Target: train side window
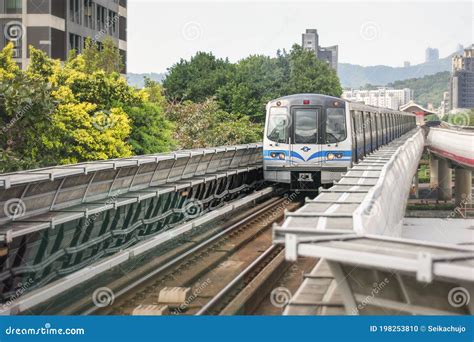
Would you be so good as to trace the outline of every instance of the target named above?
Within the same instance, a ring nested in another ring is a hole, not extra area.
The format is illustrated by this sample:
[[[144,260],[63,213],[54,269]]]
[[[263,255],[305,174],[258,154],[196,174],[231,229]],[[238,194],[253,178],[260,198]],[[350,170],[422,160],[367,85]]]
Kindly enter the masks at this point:
[[[326,143],[330,144],[331,143],[336,143],[345,140],[347,136],[346,129],[346,117],[344,108],[326,108]]]
[[[270,108],[268,121],[267,134],[267,138],[275,142],[280,143],[288,143],[288,128],[290,123],[290,119],[287,107],[274,107]]]

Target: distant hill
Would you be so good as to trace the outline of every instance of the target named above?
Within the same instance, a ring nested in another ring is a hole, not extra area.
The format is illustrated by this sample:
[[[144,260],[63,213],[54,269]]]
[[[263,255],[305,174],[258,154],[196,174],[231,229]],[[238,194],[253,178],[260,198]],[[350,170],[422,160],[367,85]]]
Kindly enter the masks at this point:
[[[129,84],[137,88],[142,88],[144,85],[144,77],[146,76],[155,81],[159,83],[161,83],[165,76],[165,74],[163,73],[146,73],[142,74],[132,73],[127,73],[127,79]]]
[[[392,67],[383,65],[363,67],[363,66],[344,63],[340,63],[338,66],[338,72],[343,88],[361,88],[368,84],[377,85],[386,85],[392,82],[403,80],[423,77],[427,75],[432,75],[437,73],[451,70],[451,56],[431,62],[415,65],[408,67]]]
[[[419,78],[413,78],[400,81],[397,81],[387,84],[388,87],[392,87],[397,89],[406,88],[411,88],[414,92],[414,101],[419,104],[426,106],[431,103],[436,107],[440,106],[444,92],[448,91],[449,85],[450,71],[445,71]]]

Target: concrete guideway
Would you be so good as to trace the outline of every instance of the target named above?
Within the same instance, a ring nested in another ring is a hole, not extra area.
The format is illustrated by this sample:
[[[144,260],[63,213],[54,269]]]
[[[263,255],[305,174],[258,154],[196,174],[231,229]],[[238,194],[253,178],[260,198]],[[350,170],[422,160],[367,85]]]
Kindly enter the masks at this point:
[[[284,224],[274,227],[274,242],[285,244],[287,260],[294,261],[300,256],[320,258],[326,265],[318,264],[308,276],[287,307],[286,314],[331,313],[336,311],[329,309],[343,303],[347,314],[472,314],[474,310],[473,302],[468,301],[458,306],[453,301],[452,289],[460,289],[462,297],[472,298],[474,294],[474,251],[471,247],[400,238],[406,204],[413,177],[417,170],[424,146],[424,137],[421,129],[416,129],[380,149],[349,170],[331,189],[324,190],[313,200],[307,200],[305,205],[295,213],[287,213]]]
[[[435,155],[445,159],[449,159],[452,163],[464,168],[471,170],[474,170],[474,130],[455,129],[455,126],[451,128],[430,128],[429,131],[426,142],[428,150]]]
[[[430,160],[430,188],[438,188],[438,199],[449,201],[452,199],[452,174],[451,169],[454,169],[455,175],[455,206],[461,206],[464,204],[472,202],[472,172],[474,169],[474,130],[469,130],[454,126],[449,126],[441,128],[430,128],[428,134],[426,143],[428,151],[431,153]]]
[[[313,200],[308,199],[301,209],[293,213],[287,213],[285,222],[280,226],[274,226],[274,242],[283,243],[289,233],[296,237],[304,239],[339,234],[345,234],[355,232],[362,235],[367,234],[373,234],[389,236],[400,236],[406,201],[397,199],[407,199],[413,177],[415,173],[423,150],[424,142],[423,132],[419,129],[415,129],[390,143],[369,156],[349,170],[331,189],[321,189],[321,193]]]

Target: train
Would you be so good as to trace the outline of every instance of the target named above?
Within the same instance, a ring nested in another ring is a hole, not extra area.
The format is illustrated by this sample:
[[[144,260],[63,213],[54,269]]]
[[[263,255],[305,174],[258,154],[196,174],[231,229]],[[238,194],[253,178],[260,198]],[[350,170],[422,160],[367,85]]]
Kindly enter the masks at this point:
[[[266,115],[263,148],[264,176],[266,181],[288,185],[291,190],[314,191],[322,186],[328,187],[341,178],[348,169],[374,151],[416,127],[416,118],[415,114],[384,108],[376,107],[331,96],[316,94],[296,94],[278,98],[269,102],[266,107]]]

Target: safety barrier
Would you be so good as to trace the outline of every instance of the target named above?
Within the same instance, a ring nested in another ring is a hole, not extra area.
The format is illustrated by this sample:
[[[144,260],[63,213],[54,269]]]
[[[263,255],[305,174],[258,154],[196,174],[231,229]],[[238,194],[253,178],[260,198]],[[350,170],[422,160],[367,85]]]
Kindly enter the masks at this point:
[[[329,189],[320,189],[320,194],[314,199],[307,199],[305,205],[296,212],[289,212],[285,214],[285,220],[281,226],[276,225],[273,230],[275,243],[284,243],[287,235],[294,235],[300,240],[333,236],[340,234],[355,233],[362,235],[371,234],[391,236],[399,236],[401,231],[401,223],[410,187],[410,183],[415,173],[424,145],[424,136],[422,130],[417,128],[377,150],[352,167],[342,178]]]
[[[203,149],[187,150],[169,153],[139,156],[128,158],[85,163],[32,170],[0,175],[0,204],[0,220],[0,224],[30,217],[55,210],[59,210],[86,202],[91,202],[118,195],[151,187],[174,183],[194,177],[204,176],[219,172],[262,164],[262,144],[251,144]]]
[[[395,153],[391,156],[389,161],[384,165],[376,184],[369,191],[360,205],[353,214],[354,231],[361,235],[401,236],[402,224],[413,178],[416,172],[424,147],[424,136],[422,131],[418,129],[417,133],[408,139],[402,146],[398,147]]]
[[[197,217],[217,210],[229,202],[245,197],[264,186],[262,166],[262,144],[252,144],[186,151],[64,166],[7,174],[0,177],[4,189],[0,191],[0,252],[0,300],[6,301],[14,295],[19,285],[29,281],[33,283],[26,292],[43,286],[132,246],[169,231],[182,224]]]

